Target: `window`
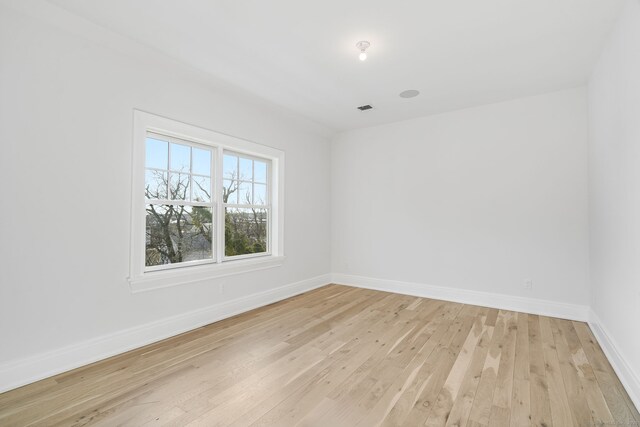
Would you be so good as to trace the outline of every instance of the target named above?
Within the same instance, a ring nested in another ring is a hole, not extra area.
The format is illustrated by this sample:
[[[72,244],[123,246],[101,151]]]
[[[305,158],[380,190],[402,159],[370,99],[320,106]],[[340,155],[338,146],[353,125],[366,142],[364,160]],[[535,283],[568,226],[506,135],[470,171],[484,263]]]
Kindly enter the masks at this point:
[[[277,266],[283,262],[282,185],[284,154],[279,150],[135,110],[134,117],[134,161],[132,199],[132,231],[130,283],[133,291],[145,290]]]
[[[194,144],[164,135],[148,132],[145,143],[145,186],[144,191],[146,202],[145,213],[145,263],[146,271],[183,263],[192,263],[198,261],[213,261],[213,214],[215,210],[211,175],[213,159],[213,152],[211,148]]]
[[[225,241],[225,257],[235,257],[264,254],[269,252],[269,228],[268,179],[269,161],[262,159],[249,157],[238,153],[230,152],[225,152],[223,163],[223,201],[225,209],[224,237]]]

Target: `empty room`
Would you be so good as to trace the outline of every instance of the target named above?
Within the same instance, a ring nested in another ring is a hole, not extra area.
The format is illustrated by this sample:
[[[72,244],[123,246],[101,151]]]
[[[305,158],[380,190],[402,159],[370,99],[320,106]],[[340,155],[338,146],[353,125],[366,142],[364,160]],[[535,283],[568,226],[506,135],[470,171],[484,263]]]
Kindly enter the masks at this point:
[[[0,426],[310,426],[314,427],[441,426],[640,427],[640,0],[0,0],[0,181],[4,186],[0,217]]]

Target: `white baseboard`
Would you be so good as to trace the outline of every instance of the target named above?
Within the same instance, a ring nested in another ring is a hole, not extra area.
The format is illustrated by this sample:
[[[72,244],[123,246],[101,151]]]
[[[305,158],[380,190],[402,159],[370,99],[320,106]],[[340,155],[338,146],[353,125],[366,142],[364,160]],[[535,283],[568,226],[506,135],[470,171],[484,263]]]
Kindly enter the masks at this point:
[[[580,321],[588,321],[590,307],[545,300],[485,292],[398,281],[342,274],[332,274],[333,283],[389,292],[475,305],[547,316]]]
[[[589,325],[600,346],[626,390],[629,396],[639,411],[640,409],[640,377],[636,371],[628,364],[626,359],[619,350],[620,348],[609,331],[593,310],[590,313]]]
[[[23,359],[0,364],[0,393],[64,372],[171,337],[226,318],[329,284],[332,275],[326,274],[276,288],[167,318],[50,351]]]

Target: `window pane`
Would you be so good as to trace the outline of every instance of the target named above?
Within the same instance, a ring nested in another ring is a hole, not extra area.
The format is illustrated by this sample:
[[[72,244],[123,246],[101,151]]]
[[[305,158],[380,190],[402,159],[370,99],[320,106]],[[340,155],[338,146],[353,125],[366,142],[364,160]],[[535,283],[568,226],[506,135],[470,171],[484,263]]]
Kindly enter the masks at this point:
[[[235,156],[227,154],[224,154],[223,159],[223,177],[230,179],[237,179],[238,175],[237,166],[238,158]]]
[[[185,172],[190,172],[190,147],[185,145],[170,143],[170,156],[171,170]]]
[[[238,193],[237,188],[238,184],[237,181],[233,181],[225,179],[223,182],[223,203],[237,204],[237,197]]]
[[[211,176],[211,151],[203,149],[192,147],[192,173],[207,176]]]
[[[253,204],[259,205],[263,205],[267,203],[267,188],[266,184],[254,184],[254,199]]]
[[[254,162],[254,178],[255,182],[264,183],[268,182],[267,181],[267,164],[268,163],[256,160]]]
[[[238,204],[252,204],[252,184],[245,182],[241,182],[238,186]]]
[[[148,199],[167,199],[167,171],[147,170],[145,172],[145,197]]]
[[[146,244],[145,265],[150,266],[168,264],[173,264],[190,261],[206,259],[212,259],[212,213],[210,208],[172,205],[146,205]]]
[[[231,208],[227,207],[225,210],[225,256],[232,256],[267,252],[267,229],[268,213],[266,209],[251,209]]]
[[[190,174],[171,173],[170,176],[169,198],[172,200],[190,200]]]
[[[239,160],[239,179],[244,180],[253,180],[252,163],[253,163],[251,159],[241,158]]]
[[[192,182],[193,201],[206,202],[211,202],[211,182],[210,178],[206,177],[197,176],[193,176]]]
[[[150,168],[167,169],[168,155],[168,144],[169,143],[148,137],[146,138],[145,157],[145,167]]]

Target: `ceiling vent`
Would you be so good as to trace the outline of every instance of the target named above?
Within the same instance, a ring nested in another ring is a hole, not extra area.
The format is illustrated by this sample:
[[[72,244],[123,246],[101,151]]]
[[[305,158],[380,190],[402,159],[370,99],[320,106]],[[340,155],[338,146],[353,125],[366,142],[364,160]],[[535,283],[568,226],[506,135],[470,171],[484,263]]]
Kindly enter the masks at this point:
[[[363,105],[356,108],[360,110],[360,111],[364,111],[369,110],[373,108],[372,106],[367,104],[368,105]]]

